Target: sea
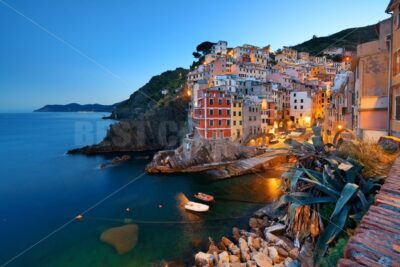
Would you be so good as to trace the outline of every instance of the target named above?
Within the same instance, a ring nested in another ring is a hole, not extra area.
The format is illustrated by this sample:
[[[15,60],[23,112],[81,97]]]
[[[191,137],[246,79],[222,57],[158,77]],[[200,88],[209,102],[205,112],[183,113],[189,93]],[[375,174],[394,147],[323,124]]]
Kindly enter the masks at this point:
[[[105,113],[1,113],[0,121],[0,266],[65,266],[71,267],[94,266],[98,267],[127,266],[162,266],[166,263],[173,263],[177,266],[193,266],[195,253],[206,249],[209,237],[218,242],[222,236],[231,236],[232,227],[247,228],[248,220],[253,212],[279,197],[280,174],[274,171],[264,174],[250,175],[219,181],[212,180],[203,174],[148,175],[143,171],[153,156],[150,152],[131,153],[131,160],[118,164],[109,164],[117,154],[88,156],[65,154],[70,149],[98,143],[105,137],[108,127],[117,121],[101,119]],[[134,236],[128,235],[123,238],[136,240],[118,240],[135,245],[128,251],[118,252],[115,247],[103,241],[101,237],[104,232],[112,228],[130,225],[136,225]],[[193,196],[197,191],[214,195],[216,199],[207,213],[191,213],[182,208],[186,200],[194,200]],[[81,221],[75,218],[82,213]]]

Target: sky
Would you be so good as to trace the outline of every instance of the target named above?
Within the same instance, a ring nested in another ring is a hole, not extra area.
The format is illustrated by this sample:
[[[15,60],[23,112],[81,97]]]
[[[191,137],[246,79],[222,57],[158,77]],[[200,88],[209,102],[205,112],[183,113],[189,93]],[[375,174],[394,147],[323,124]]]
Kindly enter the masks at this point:
[[[229,0],[205,0],[199,1],[177,0],[120,0],[116,1],[68,0],[0,0],[0,112],[29,112],[46,104],[89,103],[111,104],[127,99],[130,94],[143,85],[154,75],[178,67],[188,67],[193,60],[192,53],[197,45],[203,41],[227,40],[230,47],[247,43],[260,46],[271,44],[273,50],[286,46],[298,44],[309,39],[314,35],[325,36],[347,28],[373,24],[388,17],[384,12],[389,0],[337,0],[333,1],[297,0]]]

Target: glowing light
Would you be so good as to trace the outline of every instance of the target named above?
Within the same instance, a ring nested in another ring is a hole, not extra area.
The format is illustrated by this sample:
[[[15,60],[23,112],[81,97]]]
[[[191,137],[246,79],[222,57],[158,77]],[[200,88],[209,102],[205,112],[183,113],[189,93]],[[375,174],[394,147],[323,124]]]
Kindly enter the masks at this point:
[[[342,125],[338,125],[338,129],[340,130],[344,127]]]
[[[189,96],[193,95],[192,94],[191,90],[187,90],[187,95]]]

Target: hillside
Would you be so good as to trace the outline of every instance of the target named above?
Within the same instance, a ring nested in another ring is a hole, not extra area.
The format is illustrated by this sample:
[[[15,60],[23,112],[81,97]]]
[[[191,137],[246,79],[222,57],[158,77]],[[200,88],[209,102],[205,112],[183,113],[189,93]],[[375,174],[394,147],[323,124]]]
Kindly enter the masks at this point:
[[[45,106],[34,111],[35,112],[112,112],[112,111],[117,104],[112,105],[90,104],[85,104],[83,105],[75,103],[69,103],[71,104],[61,105],[45,105]]]
[[[98,144],[70,150],[69,154],[78,154],[76,153],[91,154],[118,152],[146,151],[175,148],[180,145],[180,141],[188,131],[187,120],[188,105],[190,98],[183,89],[187,76],[188,70],[182,68],[178,68],[172,71],[167,71],[151,78],[149,82],[136,91],[126,100],[117,105],[110,117],[120,119],[120,122],[111,125],[104,140]],[[162,94],[162,90],[167,90],[167,95]]]
[[[325,49],[329,47],[343,47],[349,50],[355,50],[358,44],[367,42],[378,39],[377,25],[376,24],[367,26],[363,27],[353,28],[346,29],[328,36],[322,37],[316,37],[297,45],[291,47],[302,52],[308,52],[313,55],[318,55]]]
[[[135,118],[135,117],[145,113],[150,107],[157,105],[159,101],[165,97],[162,93],[163,89],[168,91],[167,97],[176,94],[175,90],[181,88],[185,83],[188,70],[181,68],[177,68],[174,70],[169,70],[153,77],[143,86],[130,95],[128,99],[118,104],[112,113],[111,117],[119,119]]]

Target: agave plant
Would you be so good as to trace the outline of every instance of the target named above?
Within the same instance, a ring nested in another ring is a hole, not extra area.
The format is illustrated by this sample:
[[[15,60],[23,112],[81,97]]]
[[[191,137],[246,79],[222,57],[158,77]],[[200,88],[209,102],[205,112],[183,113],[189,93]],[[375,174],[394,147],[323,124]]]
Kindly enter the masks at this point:
[[[292,151],[298,158],[297,166],[283,175],[289,185],[286,193],[282,196],[281,201],[289,203],[289,227],[297,240],[301,240],[310,235],[316,240],[314,253],[315,257],[315,261],[317,265],[326,252],[329,245],[339,234],[343,229],[347,220],[349,217],[356,221],[360,220],[362,216],[368,207],[368,199],[370,194],[376,190],[379,185],[372,179],[365,179],[362,175],[363,165],[352,158],[342,158],[338,156],[333,145],[323,143],[321,135],[321,131],[319,127],[314,127],[313,130],[312,144],[306,142],[302,143],[290,139],[287,143],[292,147]],[[329,218],[321,218],[320,210],[321,206],[328,203],[334,203],[335,207]],[[328,222],[324,229],[323,219]]]

